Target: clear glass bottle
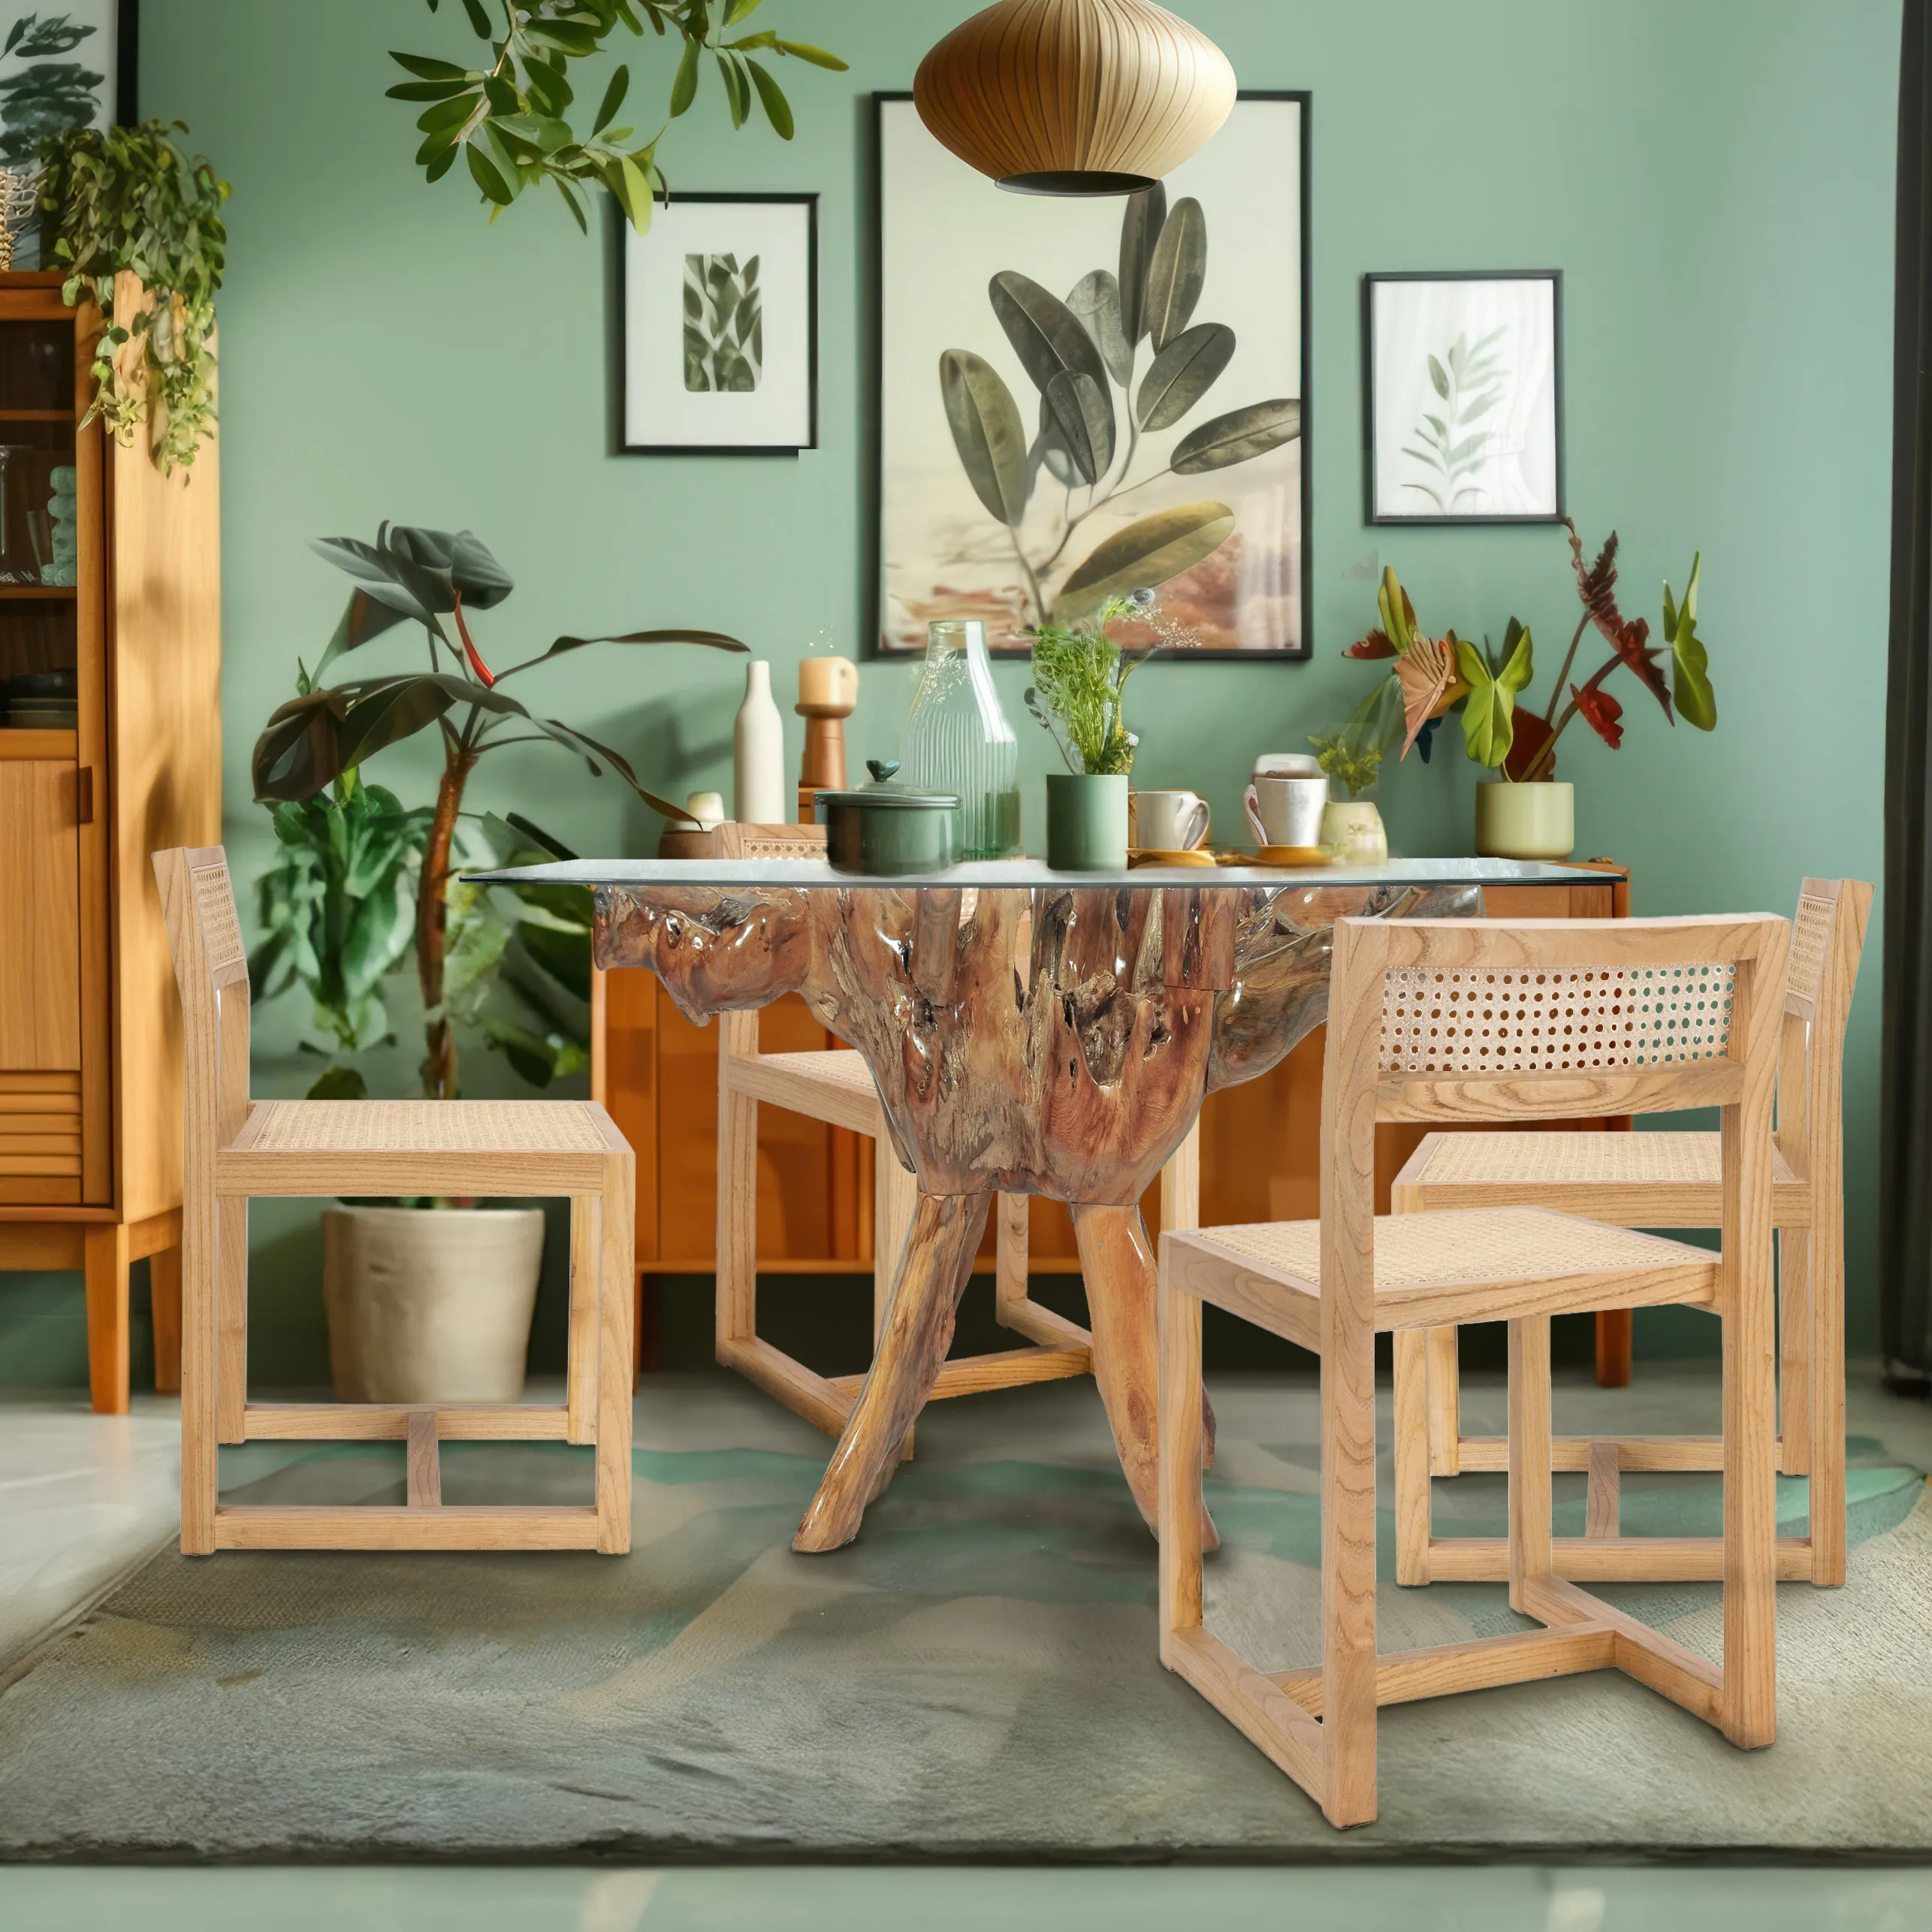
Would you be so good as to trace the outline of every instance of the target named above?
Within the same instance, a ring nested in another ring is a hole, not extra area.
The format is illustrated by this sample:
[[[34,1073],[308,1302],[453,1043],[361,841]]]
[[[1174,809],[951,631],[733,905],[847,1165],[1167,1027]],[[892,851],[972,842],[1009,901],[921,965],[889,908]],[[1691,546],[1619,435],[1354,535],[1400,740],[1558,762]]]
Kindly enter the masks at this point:
[[[917,789],[955,792],[961,800],[956,850],[963,859],[995,859],[1016,856],[1020,850],[1018,741],[1000,704],[992,680],[983,623],[977,620],[946,620],[930,623],[925,666],[902,733],[900,780]]]

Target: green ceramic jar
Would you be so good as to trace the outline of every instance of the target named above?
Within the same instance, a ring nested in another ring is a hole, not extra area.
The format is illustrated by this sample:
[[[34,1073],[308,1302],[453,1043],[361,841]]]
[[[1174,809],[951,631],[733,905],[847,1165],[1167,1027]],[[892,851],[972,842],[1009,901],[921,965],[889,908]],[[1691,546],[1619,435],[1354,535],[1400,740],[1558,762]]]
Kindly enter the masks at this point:
[[[954,864],[960,800],[957,794],[925,791],[889,782],[899,768],[896,760],[871,760],[867,762],[876,782],[871,786],[847,792],[823,791],[816,795],[816,817],[827,829],[827,861],[834,870],[859,875],[886,877],[943,871]]]
[[[1128,856],[1129,781],[1128,776],[1063,774],[1052,774],[1047,777],[1048,865],[1055,870],[1118,872],[1125,869]]]

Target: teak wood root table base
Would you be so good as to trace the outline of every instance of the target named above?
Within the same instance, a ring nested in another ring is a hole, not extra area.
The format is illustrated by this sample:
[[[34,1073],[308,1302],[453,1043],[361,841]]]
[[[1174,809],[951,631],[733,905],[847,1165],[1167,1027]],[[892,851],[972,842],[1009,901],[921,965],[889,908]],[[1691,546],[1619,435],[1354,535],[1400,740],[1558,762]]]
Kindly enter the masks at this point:
[[[832,1550],[856,1536],[867,1505],[886,1485],[949,1348],[955,1314],[994,1193],[1041,1194],[1072,1209],[1090,1312],[1094,1369],[1127,1481],[1150,1526],[1157,1511],[1155,1262],[1138,1205],[1143,1193],[1191,1131],[1208,1092],[1263,1073],[1325,1017],[1333,922],[1342,916],[1480,916],[1483,884],[1570,882],[1572,868],[1496,860],[1442,860],[1303,873],[1143,868],[1120,875],[1058,874],[1030,860],[967,864],[938,878],[859,881],[810,861],[577,862],[479,877],[595,886],[596,964],[651,969],[690,1018],[757,1008],[798,991],[827,1028],[862,1054],[878,1087],[895,1151],[916,1177],[919,1194],[871,1365],[793,1548]]]

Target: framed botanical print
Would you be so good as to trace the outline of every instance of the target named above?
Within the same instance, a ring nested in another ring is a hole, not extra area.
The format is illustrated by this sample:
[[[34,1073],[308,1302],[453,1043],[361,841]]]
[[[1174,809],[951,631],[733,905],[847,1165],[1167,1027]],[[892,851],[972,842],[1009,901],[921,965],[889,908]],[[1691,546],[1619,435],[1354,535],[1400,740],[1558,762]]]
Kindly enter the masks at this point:
[[[1366,516],[1371,524],[1505,524],[1559,522],[1564,515],[1562,473],[1561,275],[1553,270],[1369,274],[1363,279]]]
[[[817,196],[678,193],[657,210],[645,235],[625,230],[623,279],[621,449],[634,454],[791,454],[817,445]]]
[[[57,6],[28,7],[15,0],[12,5],[0,4],[0,166],[30,162],[47,138],[72,128],[134,120],[133,58],[137,45],[137,0],[62,0]]]
[[[940,617],[981,618],[992,649],[1024,651],[1033,625],[1094,614],[1111,596],[1151,591],[1159,631],[1206,657],[1290,660],[1309,655],[1307,282],[1309,96],[1248,92],[1215,137],[1153,190],[1131,198],[1049,198],[1005,193],[934,140],[906,95],[876,96],[879,554],[876,649],[886,657],[923,650],[928,622]],[[1155,632],[1125,622],[1112,632],[1123,644],[1151,641]]]

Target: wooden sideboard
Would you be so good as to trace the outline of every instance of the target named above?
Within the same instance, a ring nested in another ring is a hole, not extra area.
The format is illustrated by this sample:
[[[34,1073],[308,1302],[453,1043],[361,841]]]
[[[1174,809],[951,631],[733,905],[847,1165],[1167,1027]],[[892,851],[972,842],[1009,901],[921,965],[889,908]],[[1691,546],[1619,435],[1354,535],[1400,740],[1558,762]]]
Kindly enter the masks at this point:
[[[75,716],[49,729],[44,711],[10,702],[0,723],[0,1269],[85,1269],[91,1393],[97,1411],[125,1412],[129,1399],[128,1267],[152,1256],[158,1384],[178,1387],[182,1102],[180,1012],[150,853],[160,847],[218,844],[220,835],[219,484],[216,445],[205,442],[191,469],[164,478],[151,463],[145,435],[124,450],[95,422],[80,428],[100,317],[91,306],[65,307],[58,273],[0,273],[0,680],[71,672]],[[71,465],[76,560],[71,571],[50,554],[49,494]],[[139,306],[140,285],[123,275],[116,297],[123,315]]]
[[[714,1270],[718,1032],[685,1020],[647,971],[598,973],[593,993],[593,1088],[637,1152],[636,1257],[641,1278]],[[1211,1096],[1201,1114],[1202,1223],[1205,1225],[1312,1218],[1318,1213],[1320,1116],[1325,1030],[1316,1029],[1266,1076]],[[759,1112],[757,1225],[759,1271],[772,1274],[853,1274],[872,1268],[874,1143],[852,1132],[766,1106]],[[1490,889],[1486,899],[1490,917],[1626,917],[1629,886],[1622,868],[1598,859],[1602,883]],[[1079,1272],[1070,1218],[1063,1204],[1037,1198],[1031,1203],[1031,1268],[1040,1273]],[[760,1015],[760,1050],[768,1052],[824,1049],[839,1044],[794,995]],[[1390,1182],[1422,1137],[1423,1128],[1395,1123],[1378,1128],[1378,1211],[1387,1212]],[[1616,1386],[1629,1379],[1629,1316],[1598,1318],[1598,1379]],[[1158,1187],[1143,1203],[1149,1228],[1158,1227]],[[994,1263],[991,1221],[980,1256],[988,1272]]]

